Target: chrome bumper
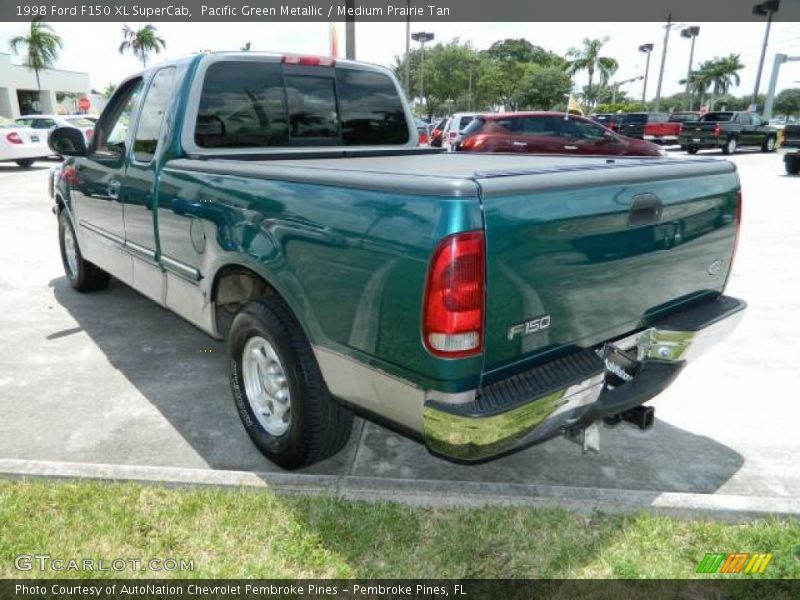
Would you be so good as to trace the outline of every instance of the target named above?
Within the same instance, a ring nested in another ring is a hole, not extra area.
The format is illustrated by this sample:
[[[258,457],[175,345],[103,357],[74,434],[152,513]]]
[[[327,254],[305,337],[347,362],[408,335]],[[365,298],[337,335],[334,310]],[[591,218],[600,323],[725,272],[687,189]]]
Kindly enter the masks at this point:
[[[726,337],[737,326],[743,315],[746,304],[734,298],[721,296],[715,300],[681,311],[631,335],[608,343],[627,352],[634,349],[639,364],[636,373],[630,381],[612,388],[604,384],[609,365],[598,354],[599,371],[582,380],[540,396],[519,399],[506,410],[483,415],[476,410],[465,410],[465,405],[456,405],[427,400],[423,412],[423,429],[426,443],[431,451],[457,460],[470,461],[486,459],[546,440],[579,425],[585,425],[603,417],[613,415],[648,401],[671,384],[686,364]]]

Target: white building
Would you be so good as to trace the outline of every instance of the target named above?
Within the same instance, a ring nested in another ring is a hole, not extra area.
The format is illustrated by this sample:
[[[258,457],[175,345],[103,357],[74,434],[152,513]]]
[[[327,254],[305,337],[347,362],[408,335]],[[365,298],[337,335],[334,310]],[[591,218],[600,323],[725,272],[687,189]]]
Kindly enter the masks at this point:
[[[82,96],[88,96],[91,90],[88,73],[53,69],[39,72],[41,90],[37,89],[36,77],[34,71],[26,67],[12,64],[10,54],[0,52],[0,116],[15,118],[23,114],[37,113],[44,114],[53,114],[62,112],[77,113],[77,99]],[[93,105],[88,112],[96,112],[97,108]]]

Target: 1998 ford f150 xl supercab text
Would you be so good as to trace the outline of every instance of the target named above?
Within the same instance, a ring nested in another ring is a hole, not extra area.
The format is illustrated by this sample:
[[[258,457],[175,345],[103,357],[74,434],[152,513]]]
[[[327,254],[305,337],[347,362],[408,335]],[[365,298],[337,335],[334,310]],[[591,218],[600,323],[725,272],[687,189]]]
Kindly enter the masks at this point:
[[[334,455],[347,442],[354,412],[369,415],[423,440],[436,453],[466,462],[489,458],[564,434],[588,448],[596,448],[597,420],[653,417],[638,407],[667,387],[692,358],[735,326],[746,304],[722,294],[731,268],[740,223],[740,185],[733,164],[716,159],[612,158],[453,153],[418,147],[413,118],[394,77],[385,68],[342,60],[252,53],[218,53],[163,64],[125,80],[110,99],[88,148],[78,130],[56,129],[49,138],[52,150],[68,157],[51,178],[64,269],[73,288],[84,292],[105,288],[111,275],[216,337],[228,339],[231,386],[237,412],[255,445],[278,465],[294,469]]]

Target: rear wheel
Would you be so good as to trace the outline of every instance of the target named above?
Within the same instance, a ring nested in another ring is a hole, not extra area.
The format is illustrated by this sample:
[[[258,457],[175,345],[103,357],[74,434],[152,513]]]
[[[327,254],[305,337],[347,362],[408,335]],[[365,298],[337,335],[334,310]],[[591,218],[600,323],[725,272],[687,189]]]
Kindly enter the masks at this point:
[[[335,401],[328,391],[310,345],[290,311],[279,298],[266,297],[246,304],[234,316],[229,336],[230,380],[237,411],[251,440],[266,457],[283,468],[294,469],[313,464],[337,453],[349,439],[353,416],[351,411]]]
[[[728,155],[736,154],[735,153],[738,145],[737,141],[735,137],[730,137],[725,144],[722,149],[723,154]]]
[[[785,167],[787,174],[794,175],[800,174],[800,151],[799,153],[789,154],[785,155]]]
[[[104,289],[110,284],[110,274],[84,259],[80,251],[72,224],[65,210],[59,212],[59,242],[63,267],[68,280],[73,288],[81,292],[86,292]]]
[[[770,135],[765,141],[761,148],[762,152],[773,152],[776,147],[776,139]]]
[[[15,161],[18,166],[23,168],[27,168],[31,167],[34,163],[36,159],[21,159]]]
[[[692,154],[692,155],[697,154],[698,150],[698,147],[696,146],[690,146],[686,148],[687,153]]]

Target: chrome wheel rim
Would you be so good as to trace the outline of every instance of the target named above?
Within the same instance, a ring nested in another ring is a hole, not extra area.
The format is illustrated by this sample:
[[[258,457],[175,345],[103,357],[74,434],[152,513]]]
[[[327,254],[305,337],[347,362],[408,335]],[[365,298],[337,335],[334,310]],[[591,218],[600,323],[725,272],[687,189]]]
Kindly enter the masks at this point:
[[[75,240],[71,227],[67,224],[64,228],[64,249],[67,265],[68,274],[70,278],[74,278],[77,275],[78,265],[77,246]]]
[[[770,151],[774,150],[775,146],[775,140],[772,138],[768,138],[767,143],[767,149]]]
[[[291,417],[291,400],[285,368],[271,343],[260,336],[254,336],[247,341],[243,350],[242,363],[245,392],[250,408],[263,428],[271,435],[278,436],[285,434],[289,428]]]
[[[737,143],[735,139],[731,139],[728,144],[728,150],[732,155],[735,151],[737,146]]]

